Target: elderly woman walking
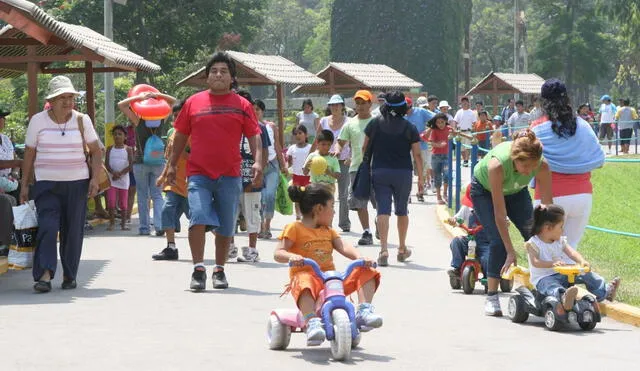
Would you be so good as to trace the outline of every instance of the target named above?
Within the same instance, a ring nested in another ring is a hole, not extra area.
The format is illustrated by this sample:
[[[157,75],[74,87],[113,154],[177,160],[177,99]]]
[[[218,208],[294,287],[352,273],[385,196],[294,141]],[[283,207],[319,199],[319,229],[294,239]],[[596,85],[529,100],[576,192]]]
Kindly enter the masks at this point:
[[[90,174],[98,174],[101,169],[101,151],[96,133],[89,117],[73,110],[75,99],[79,94],[74,88],[69,78],[62,76],[56,76],[49,81],[47,99],[51,108],[36,114],[30,120],[25,141],[25,156],[22,169],[24,175],[21,181],[20,204],[29,200],[29,189],[30,175],[35,169],[35,182],[31,189],[31,198],[34,199],[38,215],[38,228],[33,266],[34,290],[38,292],[49,292],[51,288],[51,281],[55,276],[57,264],[57,239],[60,232],[60,257],[63,270],[62,289],[73,289],[77,286],[76,279],[82,248],[87,201],[87,196],[92,197],[97,194],[99,186],[98,178],[90,178]],[[92,157],[91,172],[86,161],[83,142],[87,144]]]

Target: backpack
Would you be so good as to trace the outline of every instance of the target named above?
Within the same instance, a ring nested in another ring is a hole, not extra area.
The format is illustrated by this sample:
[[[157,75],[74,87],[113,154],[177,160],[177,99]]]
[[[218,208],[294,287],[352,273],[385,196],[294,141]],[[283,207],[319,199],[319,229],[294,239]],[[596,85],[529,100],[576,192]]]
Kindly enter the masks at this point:
[[[156,166],[163,165],[164,161],[165,145],[161,138],[155,134],[155,132],[150,129],[152,135],[146,140],[144,148],[143,158],[143,162],[145,165]]]

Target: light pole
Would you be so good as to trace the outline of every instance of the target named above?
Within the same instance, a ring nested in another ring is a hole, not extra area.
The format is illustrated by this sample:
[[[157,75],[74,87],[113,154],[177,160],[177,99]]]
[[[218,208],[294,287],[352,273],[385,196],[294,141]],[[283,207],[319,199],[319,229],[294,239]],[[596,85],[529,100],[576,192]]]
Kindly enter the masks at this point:
[[[115,118],[114,101],[114,72],[105,72],[104,77],[105,105],[105,115],[104,119],[105,129],[109,128],[109,125],[114,123]],[[111,40],[113,40],[113,4],[114,2],[121,5],[126,5],[127,0],[104,0],[104,35]],[[107,132],[104,137],[108,137]]]

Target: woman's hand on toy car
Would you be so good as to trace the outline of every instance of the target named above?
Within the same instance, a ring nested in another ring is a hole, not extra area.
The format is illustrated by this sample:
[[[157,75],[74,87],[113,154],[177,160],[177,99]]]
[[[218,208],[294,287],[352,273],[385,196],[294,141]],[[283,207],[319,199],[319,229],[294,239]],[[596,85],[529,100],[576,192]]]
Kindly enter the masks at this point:
[[[563,262],[558,260],[559,261],[554,261],[552,264],[553,267],[557,267],[567,265]]]
[[[304,258],[302,256],[295,254],[291,254],[289,258],[289,264],[292,266],[303,266],[304,262]]]
[[[582,267],[590,267],[590,263],[588,261],[584,260],[583,260],[581,264]]]
[[[508,252],[503,266],[500,274],[501,276],[507,272],[511,265],[517,265],[517,261],[516,257],[515,252]]]

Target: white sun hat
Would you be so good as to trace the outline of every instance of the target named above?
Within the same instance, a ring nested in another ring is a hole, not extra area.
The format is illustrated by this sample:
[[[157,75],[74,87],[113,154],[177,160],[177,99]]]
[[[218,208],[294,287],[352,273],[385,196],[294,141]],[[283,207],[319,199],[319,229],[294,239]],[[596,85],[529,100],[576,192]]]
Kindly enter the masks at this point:
[[[79,91],[76,91],[70,79],[65,76],[60,75],[52,78],[48,85],[48,93],[45,99],[50,100],[60,95],[65,94],[69,94],[80,95]]]

